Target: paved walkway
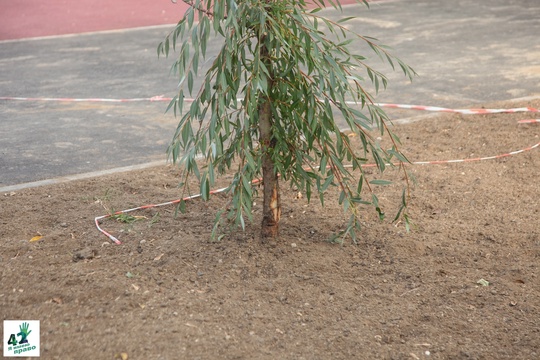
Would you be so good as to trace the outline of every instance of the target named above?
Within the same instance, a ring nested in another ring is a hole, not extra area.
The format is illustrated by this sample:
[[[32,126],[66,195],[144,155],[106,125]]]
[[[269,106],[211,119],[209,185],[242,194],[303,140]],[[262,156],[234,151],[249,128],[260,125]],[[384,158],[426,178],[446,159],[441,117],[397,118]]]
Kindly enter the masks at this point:
[[[486,2],[431,0],[375,1],[369,10],[360,5],[346,6],[347,15],[359,16],[350,25],[359,33],[376,37],[392,47],[401,58],[416,69],[420,76],[411,84],[400,74],[383,65],[376,66],[390,76],[389,89],[377,97],[378,102],[407,103],[452,107],[467,107],[489,102],[540,94],[540,3],[536,0],[491,0],[488,7]],[[5,190],[7,186],[66,176],[107,170],[165,159],[165,150],[176,125],[173,114],[163,114],[167,104],[158,102],[122,103],[85,103],[0,100],[0,190]],[[0,41],[0,96],[29,97],[112,98],[146,98],[158,95],[173,96],[176,90],[176,79],[168,75],[171,59],[157,59],[156,46],[173,26],[152,27],[46,38]],[[325,10],[328,17],[339,18],[334,10]],[[211,49],[216,52],[218,42],[213,42]],[[2,10],[8,0],[0,0]],[[392,113],[394,118],[404,113]]]

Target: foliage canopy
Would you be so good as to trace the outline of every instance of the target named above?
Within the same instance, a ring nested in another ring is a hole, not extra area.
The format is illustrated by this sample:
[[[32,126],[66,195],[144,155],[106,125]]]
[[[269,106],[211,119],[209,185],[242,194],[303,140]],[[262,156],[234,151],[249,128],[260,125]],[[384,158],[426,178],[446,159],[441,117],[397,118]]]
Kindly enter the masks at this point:
[[[359,42],[367,44],[371,51],[394,68],[397,64],[407,77],[412,78],[414,70],[388,52],[376,39],[351,32],[345,25],[350,16],[334,22],[319,13],[326,5],[323,0],[314,0],[311,7],[303,0],[196,0],[186,2],[191,6],[173,30],[158,47],[158,55],[168,56],[172,48],[178,53],[172,69],[180,77],[179,91],[168,106],[180,120],[168,151],[173,160],[185,168],[185,175],[194,174],[200,182],[200,190],[204,199],[208,199],[217,175],[233,170],[234,178],[227,189],[232,194],[229,218],[244,229],[246,218],[251,220],[254,191],[252,181],[261,178],[264,155],[271,159],[275,175],[306,193],[307,200],[311,200],[314,190],[323,206],[326,189],[337,185],[340,191],[339,201],[350,214],[349,224],[339,235],[349,234],[356,241],[356,232],[360,227],[358,208],[360,204],[373,205],[381,218],[385,215],[371,186],[387,184],[385,180],[367,181],[362,166],[373,160],[381,172],[395,162],[401,167],[408,161],[398,148],[399,139],[388,127],[386,114],[373,103],[373,98],[362,85],[369,79],[376,91],[387,86],[387,77],[366,63],[366,55],[354,53]],[[338,115],[360,139],[362,149],[355,149],[335,120]],[[262,110],[267,104],[270,111],[271,146],[264,142]],[[381,134],[389,134],[393,146],[383,150],[369,132],[378,128]],[[214,36],[222,40],[218,54],[208,58],[208,45]],[[206,68],[200,89],[193,89],[201,68]],[[405,190],[398,216],[405,216]],[[334,8],[341,9],[339,2],[328,1]],[[205,165],[200,168],[197,161],[202,155]],[[221,217],[216,216],[216,227]],[[187,101],[186,92],[192,100]]]

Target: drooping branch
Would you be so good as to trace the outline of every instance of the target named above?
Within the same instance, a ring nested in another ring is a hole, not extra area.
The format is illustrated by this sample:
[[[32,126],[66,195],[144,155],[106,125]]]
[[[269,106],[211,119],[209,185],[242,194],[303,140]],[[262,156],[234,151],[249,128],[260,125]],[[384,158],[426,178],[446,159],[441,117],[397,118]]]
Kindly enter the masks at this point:
[[[181,1],[188,5],[195,10],[199,11],[211,18],[214,17],[214,13],[208,10],[196,6],[193,0],[183,0]],[[177,0],[171,0],[172,2],[176,4],[177,2]],[[227,17],[226,15],[222,18],[226,19]]]
[[[181,0],[185,3],[194,9],[201,12],[205,13],[207,16],[212,17],[214,16],[213,12],[211,12],[202,8],[198,7],[196,7],[193,1],[187,0]]]

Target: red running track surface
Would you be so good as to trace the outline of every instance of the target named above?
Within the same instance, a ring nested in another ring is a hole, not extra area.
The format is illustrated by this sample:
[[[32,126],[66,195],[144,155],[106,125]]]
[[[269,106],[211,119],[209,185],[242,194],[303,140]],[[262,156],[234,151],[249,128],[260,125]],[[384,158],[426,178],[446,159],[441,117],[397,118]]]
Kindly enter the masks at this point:
[[[185,12],[187,5],[180,0],[175,4],[170,0],[20,0],[0,0],[0,40],[16,39],[69,34],[108,30],[122,29],[165,24],[175,24]],[[341,0],[342,5],[354,3],[356,0]]]
[[[40,1],[30,0],[0,0],[0,40],[16,39],[68,34],[139,27],[164,24],[174,24],[180,19],[187,7],[181,0],[176,5],[169,0],[44,0]]]

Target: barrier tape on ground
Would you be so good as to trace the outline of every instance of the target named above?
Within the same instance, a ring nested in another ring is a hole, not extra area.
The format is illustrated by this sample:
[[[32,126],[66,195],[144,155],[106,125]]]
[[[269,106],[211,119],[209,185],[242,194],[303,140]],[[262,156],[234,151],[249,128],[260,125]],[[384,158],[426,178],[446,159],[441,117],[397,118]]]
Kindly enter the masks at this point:
[[[455,109],[440,107],[404,104],[378,103],[374,103],[377,107],[414,110],[434,112],[459,113],[468,115],[479,114],[509,113],[526,112],[540,112],[540,109],[529,107],[502,109],[486,109],[482,108],[476,109]],[[38,101],[61,102],[103,102],[118,103],[141,102],[170,102],[172,98],[161,95],[145,98],[125,98],[121,99],[107,98],[47,98],[15,97],[0,97],[0,100],[10,101]],[[195,99],[188,98],[184,98],[184,102],[193,102]],[[354,105],[358,103],[348,101],[347,104]]]
[[[467,115],[506,113],[531,112],[535,113],[540,111],[539,109],[528,107],[501,109],[454,109],[430,106],[401,104],[375,103],[378,107],[425,111],[434,112],[457,113]],[[141,102],[154,102],[165,101],[170,102],[172,98],[161,96],[156,96],[148,98],[134,98],[118,99],[96,98],[41,98],[19,97],[0,97],[0,100],[29,101],[75,102],[101,102],[118,103]],[[113,235],[101,228],[100,222],[104,219],[131,212],[141,210],[178,204],[182,201],[192,200],[201,197],[201,193],[190,196],[158,204],[150,204],[101,216],[95,217],[95,225],[98,230],[116,244],[122,243]],[[420,161],[412,162],[413,165],[432,165],[475,162],[489,160],[499,159],[523,153],[540,147],[540,142],[526,148],[502,154],[491,156],[475,158],[448,160]],[[518,123],[540,123],[540,119],[526,119],[518,121]],[[212,194],[217,194],[225,191],[226,187],[209,192]],[[377,164],[367,164],[363,167],[375,167]],[[259,183],[262,179],[256,179],[252,184]],[[191,102],[195,99],[183,99],[187,102]],[[354,106],[355,102],[346,102]]]
[[[194,195],[175,200],[157,204],[146,205],[126,210],[118,211],[114,213],[101,216],[95,218],[95,225],[98,230],[116,244],[120,246],[121,242],[114,236],[100,227],[100,221],[107,218],[135,211],[165,206],[178,204],[182,201],[192,200],[203,196],[200,194]],[[526,148],[502,154],[492,156],[473,158],[450,160],[419,161],[411,162],[414,165],[435,165],[446,164],[465,163],[499,159],[520,154],[540,147],[540,142]],[[221,188],[216,190],[210,191],[210,194],[217,194],[225,191],[228,188]],[[362,167],[376,167],[376,164],[366,164]],[[259,183],[262,179],[257,179],[252,182],[252,185]],[[533,122],[540,122],[540,119],[537,119]]]
[[[148,102],[171,101],[173,98],[166,98],[162,96],[155,96],[150,98],[128,98],[124,99],[104,98],[43,98],[21,97],[0,97],[0,100],[11,101],[30,101],[37,102],[41,101],[48,102],[106,102],[117,103],[140,102]]]
[[[482,108],[478,109],[455,109],[439,107],[428,106],[418,105],[396,104],[392,104],[378,103],[377,106],[381,107],[402,109],[417,110],[422,111],[437,112],[456,113],[468,115],[488,114],[503,113],[531,112],[540,112],[540,110],[535,108],[527,107],[518,108],[502,109],[486,109]]]
[[[101,228],[99,223],[103,219],[111,217],[118,215],[129,213],[134,211],[147,209],[178,204],[182,201],[186,201],[195,199],[201,197],[201,194],[194,195],[179,199],[158,204],[151,204],[138,207],[126,210],[118,211],[114,213],[101,216],[95,218],[95,225],[100,232],[106,236],[117,245],[120,245],[121,243],[117,238],[108,232]],[[210,194],[215,194],[220,193],[226,190],[226,188],[222,188],[216,190],[210,191]]]

